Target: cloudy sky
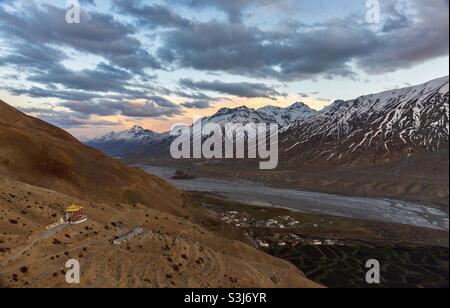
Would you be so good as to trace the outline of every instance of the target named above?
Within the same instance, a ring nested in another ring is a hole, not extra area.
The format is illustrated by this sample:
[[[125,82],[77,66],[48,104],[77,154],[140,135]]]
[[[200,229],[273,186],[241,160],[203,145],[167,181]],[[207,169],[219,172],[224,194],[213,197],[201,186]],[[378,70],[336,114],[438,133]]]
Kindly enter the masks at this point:
[[[192,115],[208,115],[220,108],[245,105],[256,108],[266,105],[287,106],[297,101],[302,101],[318,110],[336,99],[350,99],[362,95],[424,82],[448,74],[449,56],[449,29],[448,0],[379,0],[380,14],[378,24],[368,12],[367,0],[253,0],[79,0],[81,6],[80,23],[66,23],[67,0],[0,0],[0,98],[28,113],[68,130],[77,136],[93,136],[112,130],[121,130],[136,124],[159,131],[168,130],[173,123],[191,119]]]

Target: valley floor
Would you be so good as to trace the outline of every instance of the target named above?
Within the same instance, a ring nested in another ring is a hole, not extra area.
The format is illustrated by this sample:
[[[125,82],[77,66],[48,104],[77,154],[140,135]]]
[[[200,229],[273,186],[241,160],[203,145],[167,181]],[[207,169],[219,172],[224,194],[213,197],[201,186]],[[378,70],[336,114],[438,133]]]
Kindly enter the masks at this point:
[[[218,179],[212,176],[187,179],[173,179],[176,168],[148,165],[139,166],[150,174],[154,174],[170,182],[182,190],[208,192],[224,196],[230,200],[247,204],[263,206],[286,208],[304,213],[312,213],[358,219],[410,225],[421,227],[448,230],[449,224],[448,212],[443,209],[411,202],[381,198],[367,198],[343,196],[291,189],[273,187],[269,184],[265,185],[257,182],[246,181],[239,177],[232,179]],[[195,170],[188,169],[188,174]]]
[[[136,164],[162,166],[183,170],[198,177],[247,180],[272,187],[357,197],[382,198],[404,200],[436,207],[448,213],[449,205],[449,169],[448,150],[428,154],[406,161],[386,163],[382,165],[374,165],[365,167],[345,166],[340,167],[330,166],[306,166],[290,165],[289,161],[284,162],[275,170],[259,170],[256,160],[223,160],[219,161],[209,160],[174,160],[168,159],[140,160],[125,160],[130,164]]]

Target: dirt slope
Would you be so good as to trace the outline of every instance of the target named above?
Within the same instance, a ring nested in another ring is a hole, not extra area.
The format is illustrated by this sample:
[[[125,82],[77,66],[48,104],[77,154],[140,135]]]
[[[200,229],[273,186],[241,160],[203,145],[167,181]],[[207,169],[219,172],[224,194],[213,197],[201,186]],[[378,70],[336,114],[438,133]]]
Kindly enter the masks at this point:
[[[131,203],[142,202],[152,207],[176,214],[187,214],[182,208],[183,201],[182,194],[156,177],[147,176],[144,172],[129,167],[116,160],[109,158],[100,152],[87,147],[65,132],[37,119],[29,117],[0,102],[0,172],[12,178],[34,185],[55,190],[73,196],[96,201],[127,202]]]

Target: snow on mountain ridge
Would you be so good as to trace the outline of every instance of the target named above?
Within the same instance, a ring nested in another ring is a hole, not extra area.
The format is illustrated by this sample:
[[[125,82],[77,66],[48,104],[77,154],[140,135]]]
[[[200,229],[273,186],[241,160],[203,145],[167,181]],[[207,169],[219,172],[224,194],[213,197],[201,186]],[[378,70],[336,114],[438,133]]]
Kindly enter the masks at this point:
[[[141,126],[136,125],[131,128],[127,130],[118,132],[111,132],[107,134],[93,139],[88,142],[91,143],[111,142],[122,141],[126,141],[133,142],[131,141],[139,142],[147,140],[150,141],[158,138],[162,135],[156,132],[146,129],[142,128]]]
[[[236,108],[222,108],[214,114],[208,117],[202,118],[202,124],[215,123],[222,125],[226,123],[239,123],[243,124],[252,123],[277,123],[281,126],[293,123],[297,121],[303,120],[315,114],[315,111],[303,103],[296,103],[286,108],[272,106],[268,106],[258,109],[252,109],[245,106],[241,106]],[[147,140],[150,141],[158,140],[168,136],[168,133],[158,133],[141,127],[137,125],[127,130],[118,132],[111,132],[84,142],[89,143],[96,143],[122,141],[134,141],[139,142]]]
[[[254,109],[249,108],[245,106],[240,107],[231,109],[229,108],[223,108],[213,115],[202,119],[202,124],[215,123],[223,126],[227,123],[238,123],[242,124],[253,123],[274,123],[275,121],[274,119]]]
[[[372,148],[386,153],[400,151],[405,148],[414,151],[420,148],[433,151],[448,144],[449,132],[449,105],[448,101],[449,77],[447,76],[416,86],[382,92],[377,94],[365,95],[353,100],[346,101],[338,100],[312,117],[302,122],[283,128],[284,140],[287,152],[296,150],[313,140],[322,144],[332,143],[334,148],[325,150],[324,155],[330,155],[330,158],[347,156],[353,153],[367,151]]]
[[[216,123],[222,125],[226,123],[239,123],[243,124],[252,123],[277,123],[281,126],[285,126],[308,118],[314,115],[317,112],[312,109],[303,103],[296,103],[286,108],[274,106],[266,106],[258,109],[254,109],[243,106],[235,108],[223,108],[213,115],[202,119],[203,123]]]
[[[347,101],[339,100],[319,111],[315,111],[302,103],[296,103],[286,108],[271,106],[254,109],[243,106],[236,108],[222,108],[213,115],[202,119],[202,124],[215,123],[223,126],[227,123],[239,123],[244,125],[250,123],[278,123],[280,127],[280,150],[289,155],[310,160],[316,157],[324,157],[328,160],[345,160],[351,162],[357,157],[368,160],[384,159],[389,156],[408,155],[417,151],[436,151],[448,145],[449,133],[449,77],[444,77],[416,86],[386,91],[376,94],[366,95]],[[174,137],[167,133],[159,134],[136,126],[127,131],[109,134],[95,139],[87,144],[118,156],[144,148],[149,150],[145,153],[152,153],[159,149],[158,153],[165,153],[170,142]]]
[[[302,121],[315,115],[317,111],[314,110],[305,104],[300,102],[298,102],[286,108],[284,108],[273,106],[268,106],[258,109],[258,111],[265,114],[270,117],[274,118],[276,122],[282,126],[290,125],[299,121]]]

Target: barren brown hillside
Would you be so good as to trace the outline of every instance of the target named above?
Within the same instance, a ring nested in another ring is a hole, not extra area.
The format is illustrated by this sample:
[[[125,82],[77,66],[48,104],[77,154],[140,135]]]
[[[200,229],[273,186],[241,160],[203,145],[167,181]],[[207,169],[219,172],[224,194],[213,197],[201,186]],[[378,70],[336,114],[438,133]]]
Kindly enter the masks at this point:
[[[111,202],[145,203],[149,206],[176,214],[188,214],[182,207],[184,201],[179,191],[155,177],[149,176],[137,169],[130,168],[118,161],[108,157],[96,150],[86,147],[66,132],[37,119],[29,117],[15,110],[4,103],[0,103],[0,171],[10,177],[23,182],[65,193],[77,197],[94,201]]]
[[[213,225],[220,230],[220,224],[190,201],[189,197],[163,181],[123,164],[81,144],[67,133],[48,124],[23,114],[0,101],[0,287],[67,287],[64,277],[64,265],[69,258],[76,258],[81,262],[82,274],[81,286],[106,287],[313,287],[318,286],[309,281],[290,263],[266,255],[241,242],[223,238],[210,230]],[[89,218],[88,222],[75,226],[67,226],[63,230],[53,233],[46,232],[46,226],[60,218],[65,207],[73,202],[85,207]],[[144,234],[124,244],[115,246],[110,243],[116,237],[124,234],[137,226],[143,227]]]

